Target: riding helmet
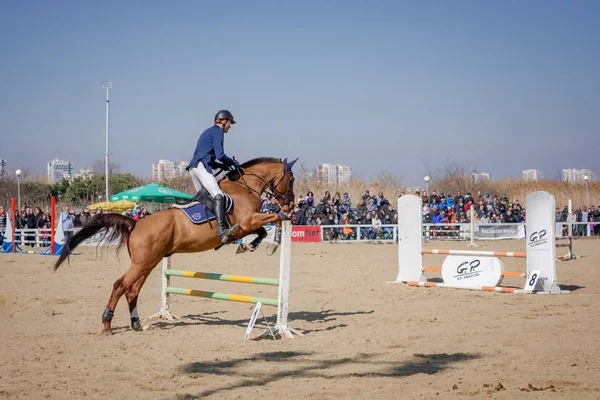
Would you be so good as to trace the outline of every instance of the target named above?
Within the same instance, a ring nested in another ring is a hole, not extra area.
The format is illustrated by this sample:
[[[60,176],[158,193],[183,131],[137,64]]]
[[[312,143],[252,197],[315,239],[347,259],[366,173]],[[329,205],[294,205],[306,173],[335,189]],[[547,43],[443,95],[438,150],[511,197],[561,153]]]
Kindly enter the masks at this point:
[[[235,124],[236,122],[231,112],[227,110],[219,110],[215,116],[214,120],[226,119],[230,119],[232,124]]]

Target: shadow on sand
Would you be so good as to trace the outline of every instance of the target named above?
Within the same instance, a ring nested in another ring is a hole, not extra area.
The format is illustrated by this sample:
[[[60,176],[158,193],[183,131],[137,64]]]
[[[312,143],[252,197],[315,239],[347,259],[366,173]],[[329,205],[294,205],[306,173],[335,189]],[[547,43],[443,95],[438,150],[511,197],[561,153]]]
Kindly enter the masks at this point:
[[[291,325],[298,329],[304,334],[315,332],[328,331],[337,329],[347,327],[347,324],[335,322],[346,317],[360,315],[366,315],[373,314],[374,310],[366,311],[354,311],[340,312],[332,310],[324,310],[315,312],[308,311],[290,312],[288,318]],[[198,314],[191,314],[182,316],[178,319],[173,321],[158,321],[151,324],[150,329],[172,329],[180,327],[200,325],[233,326],[244,328],[247,326],[249,318],[234,320],[224,318],[220,315],[228,313],[225,311]],[[327,326],[311,329],[302,329],[293,324],[299,321],[320,324],[324,324]],[[255,325],[259,328],[266,328],[266,325],[259,319]],[[274,324],[275,320],[268,323]]]
[[[400,378],[418,374],[434,375],[454,364],[480,358],[478,354],[461,353],[445,354],[414,354],[409,360],[399,361],[391,361],[377,360],[378,357],[389,357],[389,354],[373,354],[359,353],[353,357],[326,359],[316,357],[314,352],[307,352],[283,351],[259,353],[247,358],[242,358],[223,361],[201,361],[188,364],[181,367],[181,372],[192,375],[198,374],[219,377],[226,376],[239,378],[238,382],[229,383],[218,386],[220,379],[214,379],[215,387],[195,394],[186,393],[175,396],[179,400],[199,399],[216,394],[242,388],[260,387],[279,380],[299,378],[303,379],[318,378],[330,379],[365,378]],[[342,371],[335,369],[342,366]],[[348,370],[358,371],[360,372],[348,372]]]

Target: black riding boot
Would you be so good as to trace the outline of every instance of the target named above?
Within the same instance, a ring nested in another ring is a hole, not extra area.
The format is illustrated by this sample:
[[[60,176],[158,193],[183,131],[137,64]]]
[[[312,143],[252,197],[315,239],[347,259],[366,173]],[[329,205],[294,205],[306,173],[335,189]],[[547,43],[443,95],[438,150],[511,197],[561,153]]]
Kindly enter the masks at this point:
[[[222,243],[225,244],[229,242],[234,236],[237,230],[238,226],[237,224],[232,227],[230,227],[225,214],[225,200],[224,196],[219,194],[215,198],[215,211],[214,213],[217,220],[218,235]]]

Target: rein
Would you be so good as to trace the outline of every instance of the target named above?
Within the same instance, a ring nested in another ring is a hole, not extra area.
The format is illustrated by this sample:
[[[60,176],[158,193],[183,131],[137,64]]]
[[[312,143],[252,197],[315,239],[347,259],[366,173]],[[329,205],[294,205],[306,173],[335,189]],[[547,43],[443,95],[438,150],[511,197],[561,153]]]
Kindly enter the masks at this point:
[[[268,181],[261,176],[253,173],[248,173],[242,172],[240,168],[236,167],[235,168],[240,175],[239,182],[248,189],[249,193],[254,193],[260,197],[263,193],[261,193],[257,190],[252,188],[246,181],[244,178],[246,176],[251,176],[255,177],[260,181],[265,184],[266,187],[264,193],[269,200],[273,198],[282,199],[285,204],[289,204],[289,198],[288,198],[291,185],[292,184],[290,180],[287,181],[286,192],[284,193],[277,191],[276,187],[286,178],[287,174],[284,166],[284,171],[280,179],[274,184],[276,178],[271,179],[273,180]]]

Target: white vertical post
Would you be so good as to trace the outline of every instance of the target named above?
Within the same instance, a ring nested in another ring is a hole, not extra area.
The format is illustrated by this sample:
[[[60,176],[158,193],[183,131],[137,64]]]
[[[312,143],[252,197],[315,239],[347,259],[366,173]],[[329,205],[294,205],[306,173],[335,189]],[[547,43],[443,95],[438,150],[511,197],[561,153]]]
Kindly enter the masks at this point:
[[[557,281],[555,251],[556,225],[554,217],[554,212],[556,204],[555,198],[549,193],[544,191],[538,191],[530,193],[526,197],[526,211],[527,219],[526,228],[527,276],[529,280],[532,275],[533,271],[540,271],[535,290],[545,293],[562,293]]]
[[[478,247],[474,242],[474,232],[475,228],[474,217],[474,204],[472,204],[470,208],[470,242],[468,246],[466,247]]]
[[[574,219],[576,222],[576,218],[573,216],[572,205],[572,200],[568,198],[568,245],[569,253],[562,258],[565,258],[571,260],[571,259],[575,259],[576,257],[573,252],[573,225]]]
[[[112,83],[109,82],[108,84],[103,84],[103,87],[106,91],[106,112],[105,135],[105,146],[106,144],[105,153],[105,202],[109,202],[109,91],[112,87]]]
[[[289,290],[291,247],[291,229],[289,229],[289,221],[284,221],[282,225],[282,241],[280,251],[280,267],[279,276],[278,299],[277,321],[277,325],[287,325],[287,320],[289,308],[288,302],[289,298]]]
[[[277,332],[282,336],[293,339],[293,334],[304,336],[300,332],[288,326],[289,298],[290,273],[291,265],[291,258],[292,232],[291,221],[282,221],[282,230],[280,250],[280,267],[279,276],[278,297],[277,320],[274,330],[269,329],[260,334],[259,337],[265,337]]]
[[[397,208],[398,216],[398,275],[395,281],[388,283],[398,283],[412,281],[421,281],[426,280],[422,270],[422,245],[423,241],[422,208],[422,200],[419,196],[413,195],[405,195],[398,198]]]
[[[171,257],[165,257],[162,259],[161,280],[161,308],[159,312],[149,317],[149,319],[156,318],[169,320],[178,319],[178,317],[171,314],[170,311],[170,294],[166,292],[166,288],[170,285],[170,276],[166,275],[166,270],[170,269],[171,263]]]

